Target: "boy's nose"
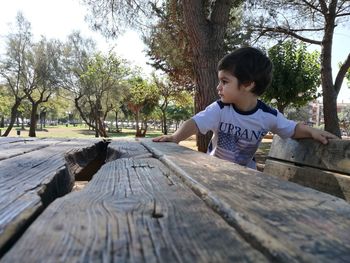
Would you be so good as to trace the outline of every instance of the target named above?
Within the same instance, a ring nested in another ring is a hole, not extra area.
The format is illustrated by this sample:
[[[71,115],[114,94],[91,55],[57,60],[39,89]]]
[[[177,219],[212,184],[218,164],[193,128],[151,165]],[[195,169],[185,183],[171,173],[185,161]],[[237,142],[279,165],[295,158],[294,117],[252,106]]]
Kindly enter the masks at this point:
[[[222,89],[222,85],[219,83],[216,88],[218,92],[219,91]]]

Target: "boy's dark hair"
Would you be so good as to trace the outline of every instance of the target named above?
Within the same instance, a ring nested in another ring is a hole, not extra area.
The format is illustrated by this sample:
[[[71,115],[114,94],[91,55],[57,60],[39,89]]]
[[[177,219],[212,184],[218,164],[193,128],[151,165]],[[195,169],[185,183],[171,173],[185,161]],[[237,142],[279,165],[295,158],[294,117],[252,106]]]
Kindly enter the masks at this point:
[[[245,84],[255,82],[255,86],[252,91],[254,94],[259,95],[263,94],[265,90],[269,85],[271,81],[272,77],[272,64],[269,58],[261,51],[255,48],[249,47],[240,48],[225,56],[219,61],[217,69],[220,70],[227,70],[239,80],[239,84]]]

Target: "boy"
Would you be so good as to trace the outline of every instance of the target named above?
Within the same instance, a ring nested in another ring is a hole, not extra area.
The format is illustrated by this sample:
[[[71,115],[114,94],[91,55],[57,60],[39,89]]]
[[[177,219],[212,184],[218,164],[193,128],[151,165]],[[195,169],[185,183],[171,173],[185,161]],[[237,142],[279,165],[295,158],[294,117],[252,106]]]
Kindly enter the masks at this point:
[[[238,49],[224,57],[218,64],[218,74],[219,82],[217,89],[220,100],[216,101],[184,123],[173,135],[165,135],[154,138],[153,141],[158,142],[162,142],[166,141],[178,143],[194,134],[198,131],[205,135],[209,130],[213,131],[213,136],[208,148],[208,154],[245,166],[256,169],[256,165],[253,159],[256,151],[263,137],[270,131],[277,134],[283,138],[312,138],[326,145],[329,138],[336,139],[336,136],[325,131],[315,129],[305,125],[287,119],[279,112],[263,103],[258,98],[265,90],[271,82],[272,74],[272,63],[262,52],[255,48],[247,47]]]

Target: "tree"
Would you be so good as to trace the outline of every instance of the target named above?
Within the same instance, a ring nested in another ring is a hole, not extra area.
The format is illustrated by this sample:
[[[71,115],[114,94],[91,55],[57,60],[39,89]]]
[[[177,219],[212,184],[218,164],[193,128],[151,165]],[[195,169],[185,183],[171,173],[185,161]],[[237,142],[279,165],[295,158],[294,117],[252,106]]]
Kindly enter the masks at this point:
[[[164,1],[160,7],[154,7],[154,12],[158,19],[156,23],[151,26],[150,34],[143,38],[148,48],[147,54],[150,58],[152,66],[165,72],[169,77],[170,81],[179,86],[185,87],[194,91],[195,85],[195,76],[193,68],[193,56],[192,49],[189,42],[189,36],[186,30],[182,1]],[[247,40],[250,36],[250,32],[242,32],[241,22],[242,8],[232,8],[230,12],[230,16],[223,43],[224,53],[229,52],[242,45],[247,44]]]
[[[161,112],[162,128],[164,134],[168,134],[167,119],[167,110],[172,100],[179,94],[181,94],[180,89],[178,89],[178,86],[165,79],[161,79],[153,75],[153,80],[158,90],[159,97],[160,101],[159,108]]]
[[[96,136],[108,137],[105,125],[104,125],[108,112],[115,108],[115,104],[119,102],[119,101],[112,100],[117,98],[112,94],[121,94],[118,90],[122,85],[122,81],[127,76],[128,72],[124,64],[125,62],[112,53],[107,55],[97,54],[91,58],[85,71],[83,71],[80,77],[81,87],[84,87],[80,92],[80,96],[75,99],[75,104],[82,118],[88,125],[96,130]],[[93,116],[89,121],[88,115]],[[83,104],[88,107],[82,107]]]
[[[136,137],[144,137],[147,131],[147,118],[148,116],[158,103],[158,91],[157,87],[154,83],[150,83],[145,80],[139,76],[135,76],[128,80],[130,85],[129,91],[128,108],[135,114],[136,128]],[[139,124],[141,119],[143,119],[141,122],[141,128]]]
[[[194,80],[196,84],[195,101],[195,112],[199,112],[215,100],[217,96],[215,88],[217,83],[216,69],[217,63],[224,53],[224,39],[227,27],[230,20],[231,10],[239,6],[244,1],[238,0],[219,0],[215,1],[205,0],[168,0],[172,3],[179,3],[182,7],[184,22],[193,58],[192,63],[194,71]],[[103,24],[111,30],[101,30],[106,33],[111,32],[115,35],[117,23],[122,17],[116,14],[124,15],[125,13],[134,11],[145,14],[148,1],[127,1],[127,4],[123,1],[102,0],[102,1],[85,0],[84,2],[88,4],[92,12],[93,17],[98,21],[102,21]],[[211,134],[197,136],[197,146],[200,151],[205,151],[210,140]],[[133,19],[140,21],[138,16],[134,12]],[[152,8],[152,3],[148,6]]]
[[[180,91],[174,99],[171,104],[168,108],[167,111],[168,119],[175,121],[176,126],[175,129],[177,129],[181,121],[184,121],[190,118],[193,114],[194,109],[193,108],[193,95],[190,93],[186,91]]]
[[[11,95],[14,97],[13,104],[11,107],[11,112],[10,121],[9,125],[3,135],[4,136],[8,136],[15,122],[18,113],[18,109],[23,99],[27,96],[25,91],[31,89],[31,86],[23,80],[23,73],[25,62],[26,53],[31,46],[31,36],[32,38],[31,30],[31,26],[29,22],[25,19],[23,15],[19,12],[16,17],[16,28],[14,29],[14,33],[10,33],[7,38],[6,48],[6,52],[5,56],[1,58],[0,63],[0,72],[2,79],[3,83],[8,87],[11,92]]]
[[[217,64],[224,54],[224,38],[230,18],[231,10],[241,4],[241,1],[229,0],[208,1],[198,0],[182,0],[183,12],[184,20],[193,56],[193,66],[195,74],[195,81],[196,85],[195,96],[195,111],[196,113],[202,110],[217,98],[217,93],[215,88],[217,84],[217,72],[216,70]],[[212,135],[209,133],[206,135],[197,134],[197,142],[198,150],[205,152]]]
[[[11,109],[12,99],[13,101],[12,95],[11,97],[10,92],[6,86],[0,86],[0,128],[4,128],[4,121],[5,117],[10,115]]]
[[[179,87],[189,90],[193,90],[195,86],[194,83],[194,73],[192,65],[192,51],[188,39],[183,18],[182,6],[180,5],[179,1],[164,1],[161,7],[153,6],[155,14],[159,21],[152,26],[149,35],[144,37],[144,42],[148,47],[147,54],[151,60],[150,65],[154,67],[155,69],[160,70],[167,74],[170,82]]]
[[[248,25],[258,31],[260,36],[264,35],[274,38],[278,36],[290,37],[298,39],[304,42],[320,46],[321,52],[321,82],[323,97],[325,128],[328,131],[340,137],[340,132],[337,114],[337,107],[336,103],[338,94],[342,84],[345,75],[350,66],[350,52],[344,60],[335,78],[333,78],[331,65],[333,37],[336,27],[340,27],[348,21],[350,17],[350,1],[346,0],[332,0],[328,1],[320,0],[297,0],[287,1],[281,0],[267,1],[249,1],[249,8],[247,8],[252,15],[246,18],[258,17],[255,22]]]
[[[273,78],[270,86],[262,96],[267,101],[276,100],[276,104],[279,111],[283,113],[286,107],[292,105],[297,108],[305,105],[310,101],[317,98],[316,92],[320,82],[319,69],[320,71],[319,54],[317,51],[308,54],[306,45],[301,42],[298,46],[296,41],[285,41],[287,42],[280,43],[269,49],[268,54],[273,63]]]
[[[43,37],[40,42],[34,45],[32,51],[27,53],[25,67],[23,73],[23,79],[31,87],[24,90],[32,106],[31,112],[29,136],[32,137],[36,137],[36,127],[38,116],[39,105],[45,102],[47,102],[54,92],[60,87],[61,81],[61,74],[62,72],[60,64],[61,56],[61,42],[53,40],[48,41]]]

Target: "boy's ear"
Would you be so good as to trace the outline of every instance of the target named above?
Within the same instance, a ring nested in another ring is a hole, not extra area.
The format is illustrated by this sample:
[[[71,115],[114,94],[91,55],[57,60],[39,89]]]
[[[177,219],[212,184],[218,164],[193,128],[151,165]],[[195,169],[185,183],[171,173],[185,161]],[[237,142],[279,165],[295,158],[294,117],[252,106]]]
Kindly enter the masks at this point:
[[[247,91],[251,91],[255,86],[255,82],[253,81],[249,82],[247,82],[243,84],[243,85],[246,90]]]

